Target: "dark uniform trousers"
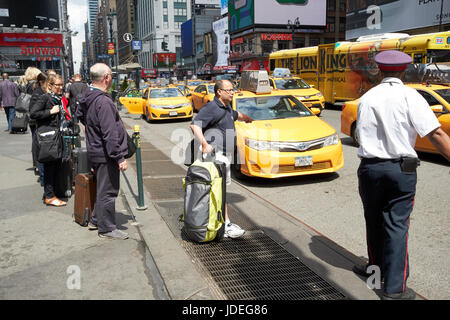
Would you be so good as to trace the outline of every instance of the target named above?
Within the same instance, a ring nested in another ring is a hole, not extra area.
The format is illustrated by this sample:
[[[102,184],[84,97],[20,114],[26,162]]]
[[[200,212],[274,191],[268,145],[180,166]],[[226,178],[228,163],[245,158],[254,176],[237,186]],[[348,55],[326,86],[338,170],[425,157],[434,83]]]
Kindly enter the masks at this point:
[[[359,191],[364,208],[364,215],[366,223],[366,230],[369,264],[379,266],[384,277],[384,293],[396,293],[403,292],[406,287],[406,281],[409,275],[408,246],[408,232],[410,215],[413,209],[417,178],[416,172],[402,172],[399,160],[363,159],[358,169]]]
[[[96,200],[90,222],[98,227],[98,233],[104,233],[112,231],[116,229],[115,216],[115,202],[119,192],[120,184],[120,171],[116,161],[109,161],[106,163],[93,163],[92,166],[94,170],[96,178]]]

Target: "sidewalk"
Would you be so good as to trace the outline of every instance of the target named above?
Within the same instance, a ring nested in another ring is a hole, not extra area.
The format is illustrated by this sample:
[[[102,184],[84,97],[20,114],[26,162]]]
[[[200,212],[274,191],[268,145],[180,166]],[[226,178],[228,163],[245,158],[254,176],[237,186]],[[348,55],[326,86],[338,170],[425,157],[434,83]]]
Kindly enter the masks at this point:
[[[31,133],[12,135],[4,131],[7,127],[4,111],[0,113],[0,232],[2,239],[0,246],[0,300],[18,299],[22,300],[35,299],[63,300],[72,299],[98,299],[102,300],[117,299],[135,299],[158,300],[167,298],[152,266],[148,251],[139,234],[139,230],[131,225],[132,217],[128,211],[121,192],[116,202],[116,216],[118,228],[129,233],[130,238],[125,241],[110,240],[98,237],[97,232],[88,230],[73,222],[72,214],[75,197],[70,198],[66,207],[58,208],[44,205],[42,201],[43,189],[37,181],[32,168],[31,147]],[[79,273],[80,282],[76,278]],[[76,289],[79,282],[80,289]]]

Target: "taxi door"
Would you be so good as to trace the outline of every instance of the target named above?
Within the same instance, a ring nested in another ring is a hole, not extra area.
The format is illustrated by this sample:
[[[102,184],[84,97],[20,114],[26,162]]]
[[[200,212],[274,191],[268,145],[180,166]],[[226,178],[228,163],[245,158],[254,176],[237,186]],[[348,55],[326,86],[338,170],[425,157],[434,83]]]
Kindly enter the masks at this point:
[[[431,107],[436,106],[443,106],[443,112],[434,112],[439,121],[443,130],[450,136],[450,110],[446,106],[442,105],[440,101],[430,93],[422,90],[417,90],[425,99]],[[418,151],[437,153],[437,150],[427,137],[421,138],[418,134],[416,142],[415,147]]]
[[[192,100],[194,107],[196,110],[200,110],[203,106],[205,104],[204,99],[207,94],[206,86],[204,85],[198,85],[192,93]]]
[[[119,99],[120,103],[122,103],[130,114],[145,114],[144,110],[146,98],[148,94],[149,90],[147,89],[144,94],[145,99],[142,97],[120,97]]]

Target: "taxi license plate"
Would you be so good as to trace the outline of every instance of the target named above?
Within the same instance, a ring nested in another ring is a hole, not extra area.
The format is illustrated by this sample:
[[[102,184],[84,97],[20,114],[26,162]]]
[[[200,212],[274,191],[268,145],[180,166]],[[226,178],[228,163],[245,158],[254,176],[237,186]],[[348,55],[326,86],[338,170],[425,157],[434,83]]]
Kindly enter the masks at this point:
[[[176,116],[179,114],[175,111],[170,111],[169,114],[169,116]]]
[[[296,157],[295,160],[295,167],[311,166],[313,165],[313,161],[312,156],[307,156],[303,157]]]

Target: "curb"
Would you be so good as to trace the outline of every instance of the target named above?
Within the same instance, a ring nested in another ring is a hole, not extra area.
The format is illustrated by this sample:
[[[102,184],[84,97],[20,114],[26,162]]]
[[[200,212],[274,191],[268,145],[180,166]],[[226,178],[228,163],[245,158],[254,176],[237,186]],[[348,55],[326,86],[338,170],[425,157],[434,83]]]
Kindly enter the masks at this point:
[[[137,200],[138,196],[133,190],[137,190],[137,176],[135,171],[130,165],[127,170],[121,174],[121,190],[128,209],[135,219],[140,235],[148,250],[150,265],[154,262],[155,267],[152,273],[153,276],[162,280],[163,291],[167,291],[166,299],[177,300],[215,300],[217,299],[211,292],[204,277],[197,270],[192,260],[174,237],[165,222],[159,214],[152,201],[150,200],[144,186],[144,199],[147,209],[142,211],[137,210],[138,202]]]

